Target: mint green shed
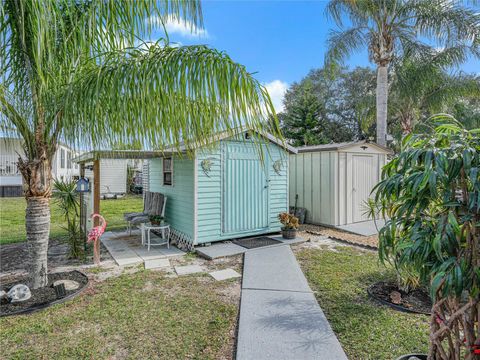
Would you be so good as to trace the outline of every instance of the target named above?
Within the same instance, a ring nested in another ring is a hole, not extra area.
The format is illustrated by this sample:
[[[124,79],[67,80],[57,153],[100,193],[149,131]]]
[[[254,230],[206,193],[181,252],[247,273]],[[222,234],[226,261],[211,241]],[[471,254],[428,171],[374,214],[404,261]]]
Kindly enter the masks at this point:
[[[270,135],[261,136],[247,131],[243,131],[232,137],[218,135],[215,140],[207,146],[195,149],[193,156],[166,152],[163,157],[149,160],[149,190],[167,195],[165,215],[166,220],[171,226],[173,239],[189,247],[228,239],[265,234],[280,231],[280,226],[277,215],[288,210],[288,155],[297,151]]]

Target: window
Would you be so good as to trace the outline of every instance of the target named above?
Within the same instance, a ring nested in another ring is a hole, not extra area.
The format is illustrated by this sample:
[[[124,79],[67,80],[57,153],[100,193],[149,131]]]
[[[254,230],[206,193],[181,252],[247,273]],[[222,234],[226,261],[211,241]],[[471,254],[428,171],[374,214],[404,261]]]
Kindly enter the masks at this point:
[[[70,151],[67,151],[67,169],[72,169],[72,158],[71,154],[72,155]]]
[[[173,163],[172,158],[164,158],[163,161],[163,185],[167,185],[171,186],[173,182]]]
[[[65,151],[66,150],[62,149],[60,151],[60,168],[64,169],[65,167]]]

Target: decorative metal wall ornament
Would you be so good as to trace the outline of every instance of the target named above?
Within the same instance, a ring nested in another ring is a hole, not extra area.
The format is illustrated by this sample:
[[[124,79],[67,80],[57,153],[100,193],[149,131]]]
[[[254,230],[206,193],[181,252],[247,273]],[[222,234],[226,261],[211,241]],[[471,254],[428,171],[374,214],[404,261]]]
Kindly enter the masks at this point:
[[[281,175],[281,171],[283,166],[283,161],[281,160],[276,160],[273,164],[273,168],[275,172],[279,175]]]
[[[201,166],[203,171],[207,177],[210,177],[209,173],[211,170],[213,163],[211,159],[205,159],[201,161]]]

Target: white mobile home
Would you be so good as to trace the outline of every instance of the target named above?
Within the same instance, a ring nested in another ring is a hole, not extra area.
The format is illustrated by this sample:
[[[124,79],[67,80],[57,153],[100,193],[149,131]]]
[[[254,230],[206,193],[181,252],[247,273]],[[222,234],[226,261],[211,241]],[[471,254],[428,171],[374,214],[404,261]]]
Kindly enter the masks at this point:
[[[103,196],[107,194],[114,194],[118,195],[127,193],[127,167],[129,160],[123,159],[100,159],[100,194]],[[93,179],[93,171],[87,167],[84,175],[88,178]]]
[[[24,152],[23,147],[23,142],[20,138],[4,137],[0,139],[0,197],[23,196],[23,181],[17,165],[19,156],[23,156]],[[78,154],[65,145],[59,144],[52,160],[52,175],[54,179],[71,180],[74,176],[78,176],[79,172],[78,164],[73,163],[71,159]]]
[[[369,220],[365,213],[365,202],[369,197],[374,186],[379,182],[382,168],[387,163],[387,156],[392,151],[388,149],[373,143],[368,143],[364,142],[339,143],[315,146],[307,146],[298,148],[298,154],[290,154],[289,201],[292,207],[295,203],[297,197],[297,206],[307,209],[306,222],[314,224],[335,226],[349,224]]]

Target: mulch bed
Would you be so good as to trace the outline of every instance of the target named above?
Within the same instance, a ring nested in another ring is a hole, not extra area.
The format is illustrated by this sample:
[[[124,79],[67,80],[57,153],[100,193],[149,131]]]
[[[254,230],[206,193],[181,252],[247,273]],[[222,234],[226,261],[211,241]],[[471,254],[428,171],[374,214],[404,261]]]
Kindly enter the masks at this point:
[[[372,285],[368,289],[368,293],[371,297],[385,305],[387,305],[399,311],[429,315],[431,314],[432,302],[428,293],[421,289],[413,290],[407,294],[398,288],[397,284],[388,282],[379,282]],[[400,301],[397,303],[392,302],[392,293],[397,291],[401,296]]]
[[[358,245],[373,250],[378,248],[378,235],[366,236],[356,235],[351,233],[332,228],[309,224],[302,224],[299,230],[315,235],[327,236],[327,237],[354,245]]]
[[[37,311],[45,308],[51,305],[66,301],[83,291],[88,283],[88,277],[84,274],[75,270],[74,271],[54,273],[48,274],[48,285],[45,287],[37,289],[30,289],[32,297],[24,302],[8,303],[4,298],[0,304],[0,316],[5,316],[31,312]],[[74,290],[66,290],[66,296],[62,298],[58,299],[52,284],[57,280],[74,280],[80,284],[79,288]],[[28,282],[26,278],[21,278],[13,283],[3,284],[0,286],[0,290],[8,291],[14,285]]]
[[[28,271],[27,266],[30,261],[28,255],[26,242],[3,245],[0,246],[0,275],[4,275],[13,272],[18,273],[22,272],[25,273]],[[50,239],[48,251],[48,263],[49,271],[57,267],[66,266],[78,266],[93,263],[92,252],[90,251],[87,261],[80,259],[73,259],[69,258],[69,248],[68,244],[57,239],[55,240]],[[106,249],[101,243],[101,261],[113,260],[112,258]]]

